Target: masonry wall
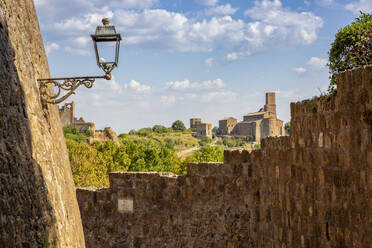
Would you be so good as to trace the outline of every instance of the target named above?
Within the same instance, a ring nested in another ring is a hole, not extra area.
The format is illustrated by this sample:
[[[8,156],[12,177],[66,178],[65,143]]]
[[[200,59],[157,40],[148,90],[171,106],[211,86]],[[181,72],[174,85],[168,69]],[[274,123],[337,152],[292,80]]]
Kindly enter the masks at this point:
[[[40,247],[44,238],[55,247],[84,247],[84,239],[79,210],[77,203],[66,147],[59,119],[57,106],[51,105],[42,105],[40,101],[37,79],[50,77],[49,70],[33,2],[32,0],[0,0],[0,7],[0,247]]]
[[[188,164],[187,175],[179,176],[166,175],[158,173],[110,173],[110,188],[98,190],[78,189],[77,194],[81,211],[87,247],[271,247],[372,247],[372,67],[366,67],[341,74],[338,79],[338,94],[336,98],[305,101],[291,104],[291,136],[265,139],[261,142],[262,149],[251,152],[243,151],[225,152],[225,160],[223,164]]]

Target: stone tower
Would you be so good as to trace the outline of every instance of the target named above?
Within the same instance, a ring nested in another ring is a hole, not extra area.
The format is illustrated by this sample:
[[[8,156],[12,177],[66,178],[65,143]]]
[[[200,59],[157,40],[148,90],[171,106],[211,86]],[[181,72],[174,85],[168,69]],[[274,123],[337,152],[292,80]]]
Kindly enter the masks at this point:
[[[48,64],[34,6],[33,0],[0,0],[0,155],[0,247],[43,247],[48,243],[57,248],[68,247],[85,247],[84,238],[78,204],[64,137],[59,118],[58,107],[54,105],[41,103],[40,96],[38,78],[46,78],[50,77]],[[48,94],[53,94],[53,89],[50,85]]]
[[[264,107],[264,110],[272,114],[276,115],[276,105],[275,92],[269,92],[267,93],[266,94],[266,103]]]

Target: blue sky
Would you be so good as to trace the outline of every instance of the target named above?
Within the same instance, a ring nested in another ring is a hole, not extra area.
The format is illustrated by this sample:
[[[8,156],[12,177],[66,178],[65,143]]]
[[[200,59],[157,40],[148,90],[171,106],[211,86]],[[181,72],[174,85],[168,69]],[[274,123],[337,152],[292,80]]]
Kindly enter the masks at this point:
[[[110,81],[98,80],[92,89],[79,88],[71,100],[75,100],[77,116],[96,123],[97,128],[111,126],[119,133],[160,124],[168,126],[175,120],[180,119],[188,126],[189,118],[200,117],[206,122],[217,125],[219,119],[230,116],[241,119],[244,114],[256,111],[264,105],[265,92],[277,91],[277,107],[278,117],[286,122],[290,120],[290,103],[320,94],[319,89],[325,91],[328,84],[327,53],[338,29],[351,23],[361,10],[368,13],[372,13],[372,0],[235,0],[40,0],[35,0],[41,29],[53,77],[89,75],[103,75],[96,64],[90,36],[103,17],[108,17],[123,37],[118,68],[113,71],[114,78]]]

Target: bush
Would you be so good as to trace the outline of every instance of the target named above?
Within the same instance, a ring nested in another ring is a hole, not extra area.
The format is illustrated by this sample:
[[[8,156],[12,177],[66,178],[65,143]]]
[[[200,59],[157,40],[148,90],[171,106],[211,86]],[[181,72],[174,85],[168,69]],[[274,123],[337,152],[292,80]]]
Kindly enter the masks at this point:
[[[336,74],[349,69],[353,69],[360,66],[372,64],[372,14],[367,14],[361,12],[361,14],[352,24],[340,29],[337,33],[334,41],[329,52],[329,68],[331,75],[331,82],[328,90],[330,94],[336,92]]]
[[[175,120],[177,121],[173,122],[172,127],[173,130],[176,131],[185,131],[186,129],[186,128],[183,122],[179,120]]]
[[[198,151],[197,151],[192,155],[185,160],[184,163],[185,164],[192,162],[223,162],[224,158],[224,154],[222,149],[218,146],[204,146]]]
[[[202,138],[199,142],[200,146],[204,146],[210,144],[213,140],[210,138],[206,136],[202,137]]]

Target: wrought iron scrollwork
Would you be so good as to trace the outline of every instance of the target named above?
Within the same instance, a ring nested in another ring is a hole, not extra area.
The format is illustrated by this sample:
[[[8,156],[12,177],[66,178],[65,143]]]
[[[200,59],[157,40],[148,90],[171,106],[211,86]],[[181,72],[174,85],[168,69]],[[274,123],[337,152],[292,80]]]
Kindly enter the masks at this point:
[[[107,74],[104,76],[92,76],[84,77],[62,78],[38,79],[39,84],[40,83],[39,87],[41,99],[43,103],[58,104],[64,101],[70,96],[75,93],[75,91],[79,86],[83,85],[87,88],[92,88],[95,80],[100,78],[109,80],[111,77],[111,75]],[[57,93],[51,96],[48,92],[48,86],[51,85],[58,88]],[[65,95],[61,96],[62,90],[67,92]]]

